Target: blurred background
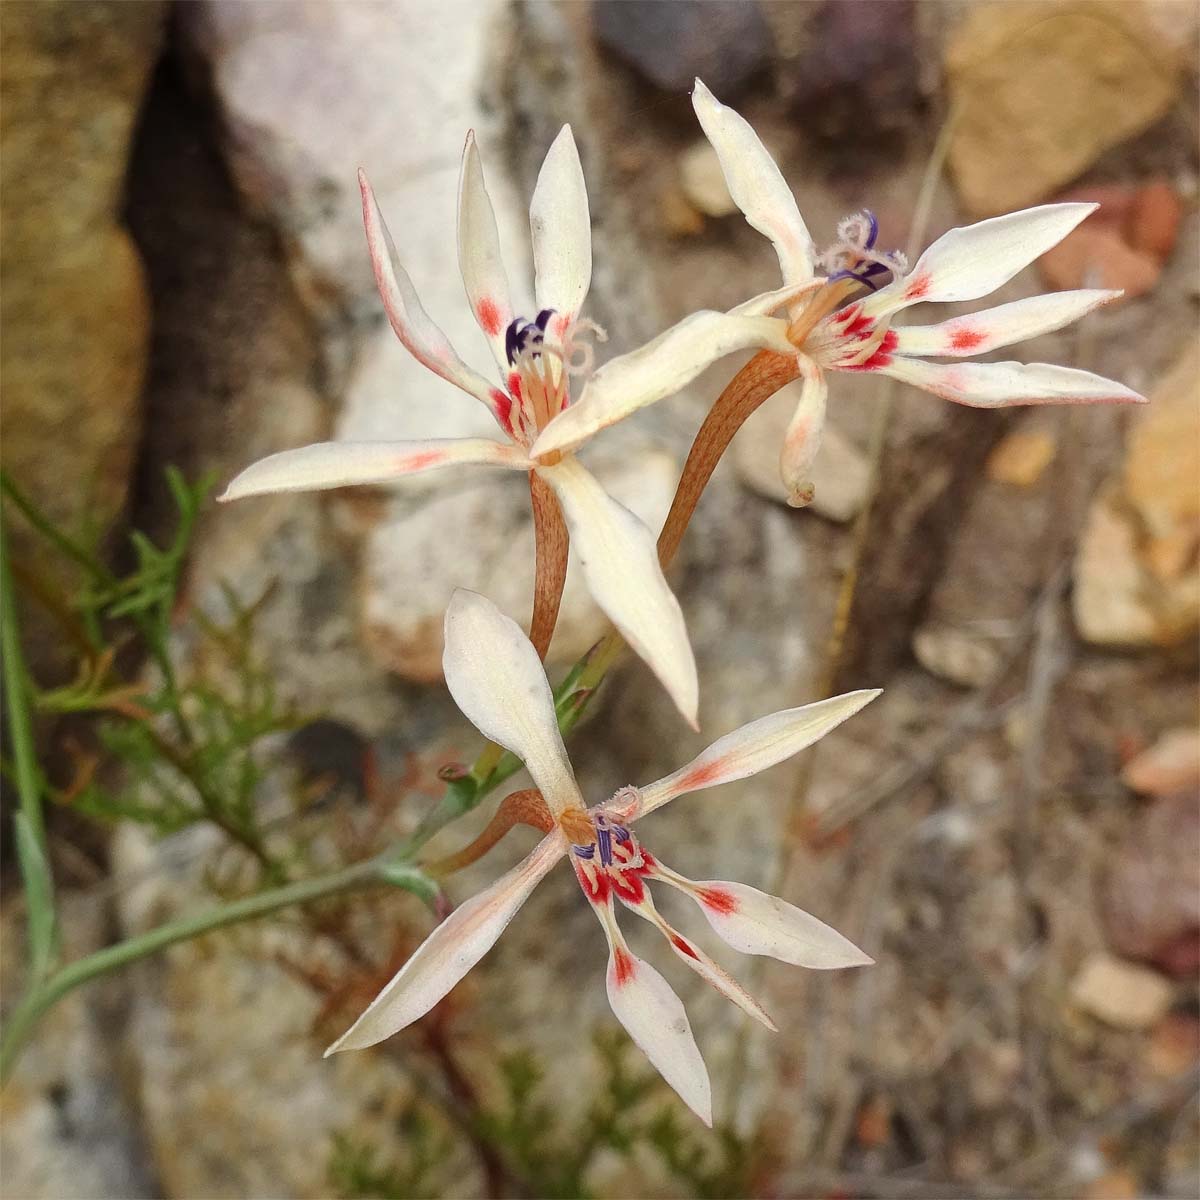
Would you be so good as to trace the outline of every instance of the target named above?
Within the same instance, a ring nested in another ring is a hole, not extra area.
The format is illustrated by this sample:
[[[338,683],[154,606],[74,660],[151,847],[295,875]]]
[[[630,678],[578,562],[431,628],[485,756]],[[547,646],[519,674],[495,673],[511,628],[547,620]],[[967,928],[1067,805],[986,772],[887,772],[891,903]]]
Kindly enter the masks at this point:
[[[956,224],[1060,198],[1100,200],[1102,209],[995,300],[1078,286],[1124,287],[1123,302],[1006,354],[1095,370],[1150,395],[1147,408],[977,412],[845,374],[834,379],[814,509],[787,509],[775,470],[788,405],[766,405],[739,435],[699,508],[673,573],[701,668],[703,738],[684,729],[641,664],[624,663],[571,743],[588,801],[664,773],[737,724],[836,687],[884,686],[885,696],[797,764],[675,804],[638,833],[686,875],[735,878],[788,897],[863,945],[877,966],[829,976],[723,955],[782,1029],[768,1037],[633,929],[630,936],[681,991],[713,1077],[717,1132],[700,1129],[619,1032],[603,994],[604,940],[565,870],[549,877],[487,960],[430,1017],[371,1053],[319,1056],[427,932],[434,918],[413,894],[368,892],[188,941],[67,997],[40,1025],[1,1098],[2,1195],[24,1198],[532,1196],[923,1197],[1196,1195],[1200,830],[1196,676],[1200,570],[1196,5],[1186,0],[675,2],[5,0],[2,29],[2,363],[5,514],[49,804],[49,849],[68,959],[227,897],[363,858],[411,830],[443,789],[437,771],[478,749],[440,681],[441,615],[455,585],[483,591],[521,620],[530,610],[532,539],[524,481],[450,471],[396,490],[257,499],[218,509],[205,489],[264,454],[316,439],[486,434],[484,411],[412,362],[384,322],[365,251],[354,172],[365,167],[423,303],[470,362],[487,363],[456,269],[455,206],[462,138],[477,130],[515,292],[529,294],[527,203],[543,154],[562,123],[572,123],[590,189],[596,268],[586,313],[609,331],[605,354],[632,349],[693,309],[729,307],[778,283],[774,252],[736,213],[689,105],[695,75],[745,114],[778,159],[820,247],[844,214],[873,209],[886,247],[908,244],[923,177],[935,180],[922,245]],[[723,361],[686,390],[597,439],[588,464],[648,524],[662,520],[697,423],[739,363]],[[26,908],[7,837],[2,918],[6,1010],[22,989]],[[604,623],[572,576],[551,661],[559,673],[599,637]],[[526,829],[446,886],[458,903],[528,850]],[[857,553],[862,561],[842,654],[826,653],[839,588]],[[443,834],[434,850],[462,846],[494,810],[494,800]],[[875,486],[868,447],[887,439]]]

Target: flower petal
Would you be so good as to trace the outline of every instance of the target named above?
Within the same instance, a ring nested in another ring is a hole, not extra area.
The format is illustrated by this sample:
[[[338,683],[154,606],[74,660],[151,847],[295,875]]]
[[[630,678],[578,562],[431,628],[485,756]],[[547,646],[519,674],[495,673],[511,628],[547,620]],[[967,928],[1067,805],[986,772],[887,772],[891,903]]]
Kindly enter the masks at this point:
[[[872,964],[873,960],[842,935],[810,914],[781,899],[740,883],[716,880],[693,882],[657,863],[651,878],[661,879],[689,895],[697,902],[713,929],[732,947],[744,953],[769,956],[790,964],[815,969],[831,969]]]
[[[365,1048],[380,1042],[420,1018],[442,999],[489,950],[538,883],[565,853],[565,841],[557,832],[545,837],[528,857],[493,884],[464,903],[437,926],[347,1032],[325,1050],[326,1056],[341,1050]]]
[[[734,315],[704,310],[693,313],[639,349],[606,362],[586,384],[578,401],[554,417],[543,430],[531,449],[535,458],[576,447],[599,430],[679,390],[719,358],[747,348],[768,348],[788,355],[796,352],[786,337],[786,322],[771,317]]]
[[[728,315],[743,316],[769,316],[806,293],[824,286],[824,280],[819,278],[789,285],[763,293],[728,310]]]
[[[484,403],[504,426],[499,414],[495,389],[481,376],[461,360],[442,331],[425,312],[409,277],[400,263],[391,237],[364,172],[359,171],[359,180],[369,252],[377,284],[390,324],[400,340],[415,358],[435,373]]]
[[[1052,404],[1123,403],[1144,403],[1146,398],[1121,384],[1086,371],[1049,364],[1009,362],[985,363],[930,363],[923,360],[897,357],[878,367],[879,372],[954,402],[970,406],[987,408]]]
[[[460,267],[467,295],[476,320],[486,337],[502,378],[509,370],[506,349],[506,331],[514,316],[507,277],[502,258],[498,231],[493,209],[486,187],[480,155],[472,131],[466,137],[460,179],[458,221],[458,251]]]
[[[610,896],[592,905],[608,938],[609,954],[606,981],[609,1001],[615,1015],[651,1063],[691,1110],[708,1126],[712,1125],[711,1088],[707,1070],[693,1036],[684,1007],[665,979],[653,967],[630,952],[617,926]]]
[[[1090,289],[1052,293],[1035,296],[955,318],[934,325],[894,328],[897,338],[894,349],[896,353],[912,356],[963,357],[984,353],[1060,329],[1099,307],[1119,298],[1123,293],[1119,290]]]
[[[815,742],[882,693],[879,688],[848,693],[800,707],[775,713],[752,722],[719,739],[689,763],[672,774],[640,789],[641,803],[636,815],[640,818],[681,795],[749,777],[783,761]]]
[[[752,227],[771,240],[777,252],[784,282],[789,284],[806,281],[812,277],[814,255],[812,239],[799,212],[794,196],[777,165],[751,126],[736,111],[719,103],[705,85],[697,78],[692,94],[693,106],[706,136],[717,152],[730,194]]]
[[[774,1032],[778,1032],[778,1028],[760,1003],[704,951],[684,937],[661,916],[648,893],[643,889],[641,902],[634,902],[618,893],[623,904],[660,930],[676,955],[702,978],[739,1008]]]
[[[488,599],[467,589],[455,590],[445,615],[444,673],[449,690],[460,710],[488,738],[520,757],[553,813],[583,805],[558,727],[552,693],[536,651],[518,625],[498,610]]]
[[[482,439],[435,439],[405,442],[333,442],[319,443],[273,454],[247,467],[233,479],[219,499],[223,502],[267,493],[321,490],[352,485],[379,484],[451,465],[469,463],[527,470],[530,465],[523,448]]]
[[[995,290],[1060,241],[1099,206],[1093,203],[1072,202],[1039,206],[950,230],[929,246],[908,275],[899,278],[862,302],[862,314],[875,317],[921,302],[973,301]]]
[[[797,405],[785,434],[780,456],[780,468],[783,481],[788,490],[788,503],[793,507],[804,507],[813,500],[812,467],[819,449],[825,420],[828,389],[824,372],[806,355],[798,355],[800,379],[780,390],[798,389]]]
[[[535,293],[538,310],[552,309],[569,321],[577,316],[589,287],[592,267],[590,214],[585,182],[577,148],[569,125],[564,125],[552,144],[541,167],[530,205],[530,223],[535,273]]]
[[[555,466],[535,468],[557,494],[569,529],[572,552],[577,553],[590,593],[629,644],[656,674],[687,721],[695,728],[698,708],[698,681],[695,663],[681,609],[661,571],[653,535],[634,514],[607,495],[593,476],[571,455]]]

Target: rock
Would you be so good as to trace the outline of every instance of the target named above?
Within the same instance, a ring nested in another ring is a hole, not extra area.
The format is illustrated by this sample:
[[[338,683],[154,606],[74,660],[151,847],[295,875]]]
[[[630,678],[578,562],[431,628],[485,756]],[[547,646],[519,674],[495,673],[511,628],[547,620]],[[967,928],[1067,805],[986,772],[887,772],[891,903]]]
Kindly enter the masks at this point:
[[[1158,973],[1102,953],[1096,953],[1086,960],[1071,984],[1071,998],[1079,1008],[1107,1024],[1124,1029],[1144,1029],[1154,1024],[1164,1016],[1170,1004],[1172,988]]]
[[[1175,65],[1156,32],[1145,23],[1137,6],[1075,2],[1052,5],[1020,3],[971,7],[952,36],[945,55],[951,103],[963,105],[950,150],[950,166],[964,205],[976,216],[994,215],[1038,203],[1082,173],[1108,149],[1146,129],[1170,110],[1178,88]]]
[[[926,625],[916,631],[913,638],[913,651],[918,661],[928,672],[964,687],[981,687],[992,681],[1000,668],[1001,656],[995,644],[961,629],[942,625]]]
[[[744,0],[598,0],[592,6],[593,29],[599,41],[651,83],[668,92],[689,91],[698,76],[722,99],[733,94],[766,64],[771,50],[770,32],[757,3]]]
[[[1122,783],[1139,794],[1159,797],[1170,796],[1180,792],[1200,790],[1200,733],[1192,728],[1182,727],[1165,731],[1150,748],[1140,753],[1125,766],[1121,774]]]
[[[1200,892],[1195,884],[1200,875],[1200,812],[1194,791],[1163,798],[1139,813],[1137,825],[1116,852],[1104,881],[1102,896],[1105,925],[1112,945],[1124,956],[1157,963],[1174,975],[1196,969],[1191,963],[1200,931]]]
[[[985,469],[990,480],[1027,488],[1035,485],[1056,455],[1057,443],[1051,435],[1044,431],[1028,431],[1020,430],[1005,436],[989,456]]]
[[[765,403],[746,422],[733,441],[732,456],[738,477],[744,485],[765,498],[786,505],[789,494],[780,477],[779,456],[784,434],[796,406],[796,391],[789,385]],[[870,469],[865,455],[835,425],[827,424],[813,469],[814,497],[809,509],[831,520],[844,523],[854,518],[865,502],[870,480]]]
[[[1200,495],[1194,481],[1200,477],[1200,408],[1197,404],[1197,382],[1200,378],[1200,349],[1190,345],[1151,395],[1151,401],[1135,418],[1121,475],[1093,502],[1076,560],[1074,602],[1077,625],[1086,639],[1100,644],[1139,646],[1185,642],[1200,625]]]
[[[1150,254],[1131,248],[1117,229],[1106,225],[1092,227],[1089,222],[1072,233],[1038,260],[1037,269],[1043,280],[1055,290],[1097,287],[1123,290],[1126,295],[1114,303],[1120,303],[1151,292],[1161,273],[1161,264]]]
[[[916,5],[910,0],[861,0],[849,5],[837,0],[826,0],[806,22],[798,54],[787,56],[778,68],[779,88],[794,115],[800,118],[807,136],[821,140],[837,158],[875,150],[883,143],[895,154],[898,139],[915,120],[921,97],[917,54]],[[800,9],[806,19],[813,6],[772,6]]]
[[[716,150],[706,139],[699,139],[680,154],[678,161],[681,188],[685,197],[700,213],[713,217],[724,217],[739,211],[728,189]]]
[[[119,220],[134,122],[161,43],[166,4],[50,1],[0,5],[4,46],[0,171],[0,235],[4,284],[0,301],[4,341],[0,388],[4,396],[3,465],[53,520],[75,530],[84,518],[102,526],[122,509],[141,434],[140,401],[149,334],[148,298],[138,254]],[[23,526],[14,522],[15,552],[24,558],[44,545],[29,539]],[[76,485],[63,488],[64,463]]]
[[[362,604],[363,634],[376,659],[389,670],[420,683],[441,680],[442,620],[452,590],[459,586],[482,592],[527,629],[532,601],[533,537],[526,477],[517,475],[501,488],[466,480],[458,490],[443,490],[414,508],[398,502],[387,519],[376,525],[366,541]],[[679,467],[670,455],[647,450],[633,459],[596,468],[600,481],[652,529],[658,529],[671,503]],[[608,622],[593,602],[573,559],[548,660],[568,663],[578,660],[605,632]],[[447,530],[463,530],[462,537],[447,538]]]
[[[1134,249],[1152,256],[1161,262],[1165,262],[1175,246],[1183,214],[1183,202],[1175,188],[1165,178],[1150,182],[1137,190],[1127,224],[1127,239]]]

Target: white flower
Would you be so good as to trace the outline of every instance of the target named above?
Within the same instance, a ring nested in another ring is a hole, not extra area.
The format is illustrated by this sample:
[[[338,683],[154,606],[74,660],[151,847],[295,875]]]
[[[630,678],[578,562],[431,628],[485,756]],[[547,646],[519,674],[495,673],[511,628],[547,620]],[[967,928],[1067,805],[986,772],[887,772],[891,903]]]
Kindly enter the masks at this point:
[[[220,499],[229,500],[260,494],[379,483],[455,464],[473,464],[536,472],[557,495],[590,592],[629,644],[654,670],[685,717],[695,726],[698,700],[696,668],[680,608],[662,575],[651,533],[629,510],[612,499],[573,455],[554,452],[534,459],[529,446],[570,409],[572,377],[590,374],[592,349],[586,338],[598,328],[579,315],[591,278],[590,216],[582,169],[570,127],[564,126],[546,155],[530,205],[536,307],[528,317],[514,311],[494,216],[473,134],[466,138],[459,195],[458,256],[469,302],[494,356],[501,383],[496,387],[464,362],[425,311],[402,265],[365,175],[359,174],[370,257],[389,322],[407,349],[426,367],[486,405],[507,437],[505,442],[476,438],[371,443],[327,442],[271,455],[238,474]],[[611,360],[583,389],[614,384],[639,407],[679,389],[719,356],[750,345],[778,344],[778,322],[762,316],[697,312],[634,353]]]
[[[694,899],[715,932],[735,949],[821,970],[868,964],[873,961],[830,927],[785,901],[736,882],[689,880],[649,853],[630,829],[632,823],[681,795],[751,776],[794,755],[862,708],[880,693],[859,691],[765,717],[724,736],[679,771],[639,789],[623,788],[606,804],[585,809],[556,724],[552,695],[536,652],[519,628],[482,596],[459,589],[447,609],[444,663],[446,681],[458,706],[487,738],[506,747],[523,760],[557,824],[522,863],[457,909],[436,928],[354,1024],[327,1052],[368,1047],[394,1034],[427,1013],[484,956],[541,879],[566,856],[608,940],[607,991],[612,1010],[656,1068],[700,1118],[711,1125],[710,1082],[681,1002],[657,970],[631,953],[616,922],[614,898],[657,928],[681,960],[745,1011],[774,1031],[774,1024],[761,1006],[700,948],[673,928],[657,911],[646,884],[662,883]]]
[[[811,496],[809,476],[824,420],[828,371],[877,372],[958,403],[985,408],[1015,405],[1144,402],[1143,396],[1122,385],[1085,371],[1048,364],[1011,362],[927,362],[927,358],[963,359],[1059,329],[1121,295],[1120,291],[1082,290],[1036,296],[928,326],[892,326],[894,316],[915,303],[971,301],[990,294],[1066,236],[1098,206],[1081,202],[1045,205],[953,229],[935,241],[906,275],[903,256],[876,251],[874,217],[865,212],[840,223],[837,243],[819,257],[789,187],[752,127],[735,110],[722,106],[698,79],[692,102],[707,137],[716,150],[731,194],[751,225],[771,240],[778,255],[785,288],[741,306],[734,313],[761,315],[786,305],[789,315],[778,322],[798,359],[797,407],[781,452],[781,471],[796,504]],[[567,449],[606,425],[627,415],[641,399],[608,393],[582,402],[534,443],[534,455]],[[876,278],[890,271],[889,285],[874,291]]]

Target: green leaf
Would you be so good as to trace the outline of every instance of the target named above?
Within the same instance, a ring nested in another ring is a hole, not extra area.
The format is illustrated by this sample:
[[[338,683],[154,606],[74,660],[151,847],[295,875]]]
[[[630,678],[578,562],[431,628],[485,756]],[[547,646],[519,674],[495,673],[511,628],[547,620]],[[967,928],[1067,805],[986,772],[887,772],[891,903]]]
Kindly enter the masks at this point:
[[[31,983],[36,984],[46,977],[56,948],[57,935],[51,871],[40,842],[24,812],[17,812],[14,817],[17,854],[24,883],[28,917],[28,934]]]

